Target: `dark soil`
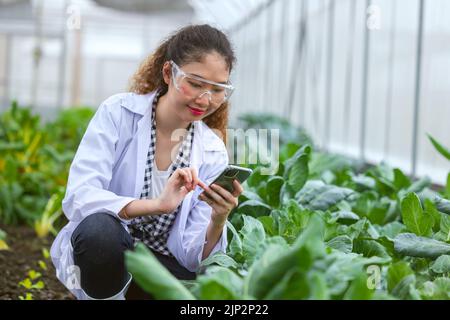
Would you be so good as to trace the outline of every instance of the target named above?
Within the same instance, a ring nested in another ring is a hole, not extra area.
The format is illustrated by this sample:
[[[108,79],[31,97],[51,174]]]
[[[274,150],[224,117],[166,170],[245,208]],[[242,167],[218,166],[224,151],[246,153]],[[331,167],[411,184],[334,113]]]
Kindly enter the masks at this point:
[[[32,293],[34,300],[76,299],[62,284],[56,277],[55,270],[50,258],[45,259],[42,252],[43,247],[49,250],[53,240],[53,236],[43,239],[39,239],[32,228],[24,226],[10,226],[0,225],[0,229],[4,230],[7,234],[6,241],[10,249],[8,250],[0,250],[0,300],[17,300],[20,296],[24,296],[28,292]],[[35,283],[40,280],[44,281],[45,286],[42,290],[32,289],[27,289],[18,283],[27,278],[29,270],[35,270],[43,275],[32,282]],[[44,261],[48,270],[43,270],[38,263],[39,260]]]

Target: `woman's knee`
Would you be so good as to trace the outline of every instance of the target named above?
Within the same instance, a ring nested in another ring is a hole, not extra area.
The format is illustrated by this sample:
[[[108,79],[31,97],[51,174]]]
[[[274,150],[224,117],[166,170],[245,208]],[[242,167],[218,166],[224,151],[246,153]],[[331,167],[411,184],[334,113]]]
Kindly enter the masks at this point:
[[[74,231],[71,239],[74,252],[74,256],[86,256],[90,259],[94,259],[94,262],[101,263],[104,261],[106,263],[113,262],[109,260],[117,260],[116,255],[123,254],[123,250],[132,249],[133,242],[131,237],[123,227],[118,219],[111,215],[106,213],[95,213],[85,218]]]
[[[101,298],[110,297],[122,289],[128,278],[124,262],[124,251],[133,248],[133,241],[131,237],[123,227],[118,219],[106,213],[95,213],[85,218],[74,231],[72,237],[73,254],[74,262],[80,269],[81,273],[81,286],[90,297]]]

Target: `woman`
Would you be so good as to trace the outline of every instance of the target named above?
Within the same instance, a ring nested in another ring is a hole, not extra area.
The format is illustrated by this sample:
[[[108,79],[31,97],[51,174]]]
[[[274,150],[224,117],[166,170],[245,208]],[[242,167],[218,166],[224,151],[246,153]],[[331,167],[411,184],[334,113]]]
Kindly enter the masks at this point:
[[[165,267],[179,279],[193,279],[201,261],[217,251],[225,251],[227,244],[225,223],[230,212],[237,205],[242,186],[235,180],[233,194],[217,185],[208,186],[229,163],[225,142],[219,136],[225,137],[228,112],[228,100],[233,90],[228,80],[236,57],[227,38],[221,31],[207,25],[196,25],[183,28],[166,40],[142,65],[134,77],[130,93],[114,95],[102,103],[89,125],[71,165],[66,194],[61,206],[69,222],[60,232],[52,245],[51,254],[59,279],[80,299],[123,299],[133,278],[125,269],[124,250],[132,250],[139,240],[148,246]]]

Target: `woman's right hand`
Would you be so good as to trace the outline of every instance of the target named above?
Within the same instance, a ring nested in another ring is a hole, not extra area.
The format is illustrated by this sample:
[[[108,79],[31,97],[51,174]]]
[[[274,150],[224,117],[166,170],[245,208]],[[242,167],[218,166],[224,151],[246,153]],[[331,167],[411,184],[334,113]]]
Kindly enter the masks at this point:
[[[197,185],[200,185],[202,188],[207,186],[203,182],[198,179],[197,173],[194,168],[179,168],[174,172],[168,180],[165,187],[161,193],[158,198],[159,206],[162,213],[170,213],[175,210],[184,198],[190,191],[194,190]]]

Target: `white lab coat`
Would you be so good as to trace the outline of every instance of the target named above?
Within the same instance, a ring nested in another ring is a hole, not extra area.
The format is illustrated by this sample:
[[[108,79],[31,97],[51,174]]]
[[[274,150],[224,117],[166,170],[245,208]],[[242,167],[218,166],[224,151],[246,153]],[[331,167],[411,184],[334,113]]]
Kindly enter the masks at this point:
[[[84,218],[96,212],[106,212],[117,217],[122,208],[130,202],[139,198],[143,187],[145,167],[150,140],[151,107],[155,92],[144,95],[125,93],[114,95],[101,104],[91,121],[79,146],[70,168],[66,193],[62,203],[62,208],[69,222],[58,234],[51,247],[51,257],[55,267],[58,279],[79,299],[90,298],[78,285],[73,260],[73,250],[70,239],[73,231]],[[202,255],[208,223],[209,223],[212,208],[204,202],[196,198],[202,190],[198,187],[185,196],[181,209],[171,229],[167,244],[169,250],[181,265],[193,272],[198,270]],[[199,178],[207,184],[213,181],[228,164],[228,154],[224,142],[202,121],[197,121],[191,153],[190,166],[197,170]],[[225,251],[227,244],[226,227],[211,254],[217,251]],[[128,231],[128,221],[119,218],[124,228]],[[116,298],[123,298],[127,287]]]

